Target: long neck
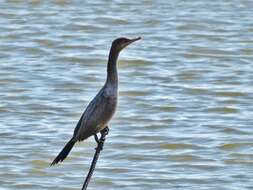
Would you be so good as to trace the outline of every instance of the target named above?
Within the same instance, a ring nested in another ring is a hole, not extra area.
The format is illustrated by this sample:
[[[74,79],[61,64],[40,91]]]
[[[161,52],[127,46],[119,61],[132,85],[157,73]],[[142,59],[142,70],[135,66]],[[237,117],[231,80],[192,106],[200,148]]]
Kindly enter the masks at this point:
[[[117,51],[113,48],[111,48],[109,55],[109,57],[107,67],[107,79],[106,83],[117,85],[118,83],[117,65],[117,61],[119,53],[118,51]]]

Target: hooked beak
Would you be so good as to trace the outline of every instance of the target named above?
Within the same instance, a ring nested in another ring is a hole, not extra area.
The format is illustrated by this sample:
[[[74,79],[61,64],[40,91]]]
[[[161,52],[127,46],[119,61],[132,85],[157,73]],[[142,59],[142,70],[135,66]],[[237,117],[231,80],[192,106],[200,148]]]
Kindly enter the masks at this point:
[[[137,38],[130,39],[129,44],[130,44],[141,39],[141,37],[137,37]]]
[[[138,38],[129,39],[128,42],[123,45],[122,49],[126,47],[130,44],[141,39],[141,37],[136,37]]]

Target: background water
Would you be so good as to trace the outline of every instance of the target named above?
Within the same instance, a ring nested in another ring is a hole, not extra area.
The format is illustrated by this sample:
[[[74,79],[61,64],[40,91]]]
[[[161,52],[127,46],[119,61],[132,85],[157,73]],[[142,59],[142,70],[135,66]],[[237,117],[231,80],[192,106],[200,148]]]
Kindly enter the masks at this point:
[[[93,177],[89,189],[158,190],[166,189],[207,190],[240,190],[253,189],[253,73],[252,65],[253,57],[253,0],[221,0],[171,1],[163,0],[123,1],[119,0],[111,1],[41,1],[37,0],[27,1],[12,0],[0,2],[0,134],[0,189],[22,189],[26,190],[53,189],[80,189],[92,158],[95,145],[93,137],[75,147],[66,161],[55,167],[48,166],[71,136],[75,126],[87,104],[103,84],[105,79],[107,57],[111,42],[114,38],[122,36],[134,37],[142,36],[143,40],[135,43],[121,53],[119,63],[120,85],[120,97],[117,113],[110,125],[110,132]]]

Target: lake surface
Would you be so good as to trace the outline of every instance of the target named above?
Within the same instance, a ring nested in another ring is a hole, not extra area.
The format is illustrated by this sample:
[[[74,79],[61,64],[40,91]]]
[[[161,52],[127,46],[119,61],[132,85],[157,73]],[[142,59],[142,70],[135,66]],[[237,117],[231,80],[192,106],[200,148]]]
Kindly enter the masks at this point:
[[[69,1],[60,0],[50,1],[33,0],[29,1],[10,0],[0,2],[0,173],[0,190],[50,190],[79,190],[87,173],[96,145],[93,138],[77,144],[72,151],[68,159],[53,168],[48,166],[71,137],[74,128],[86,106],[104,83],[106,75],[106,66],[108,53],[112,40],[122,36],[133,37],[142,36],[142,40],[131,45],[121,53],[119,61],[120,97],[117,112],[110,125],[110,132],[88,189],[155,190],[253,190],[253,10],[253,2],[249,0],[231,0],[209,1],[205,0],[187,1],[146,0],[138,1]]]

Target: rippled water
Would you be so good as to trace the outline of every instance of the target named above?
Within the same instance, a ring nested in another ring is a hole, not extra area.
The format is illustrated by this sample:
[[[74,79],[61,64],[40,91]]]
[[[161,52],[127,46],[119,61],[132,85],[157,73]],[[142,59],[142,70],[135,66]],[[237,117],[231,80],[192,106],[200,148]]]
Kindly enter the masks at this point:
[[[103,84],[105,79],[107,57],[111,41],[115,38],[121,36],[133,37],[142,36],[143,40],[133,45],[122,52],[119,63],[120,85],[120,98],[117,113],[110,125],[110,132],[93,177],[89,189],[160,190],[164,189],[209,190],[236,190],[253,189],[253,73],[253,42],[252,38],[253,28],[253,2],[249,0],[231,0],[209,1],[205,0],[187,1],[120,1],[66,1],[62,0],[48,1],[33,0],[29,1],[10,0],[1,2],[0,7],[0,121],[0,189],[80,189],[92,158],[95,145],[93,138],[79,144],[75,147],[66,161],[50,169],[49,164],[71,136],[76,123],[87,104]]]

